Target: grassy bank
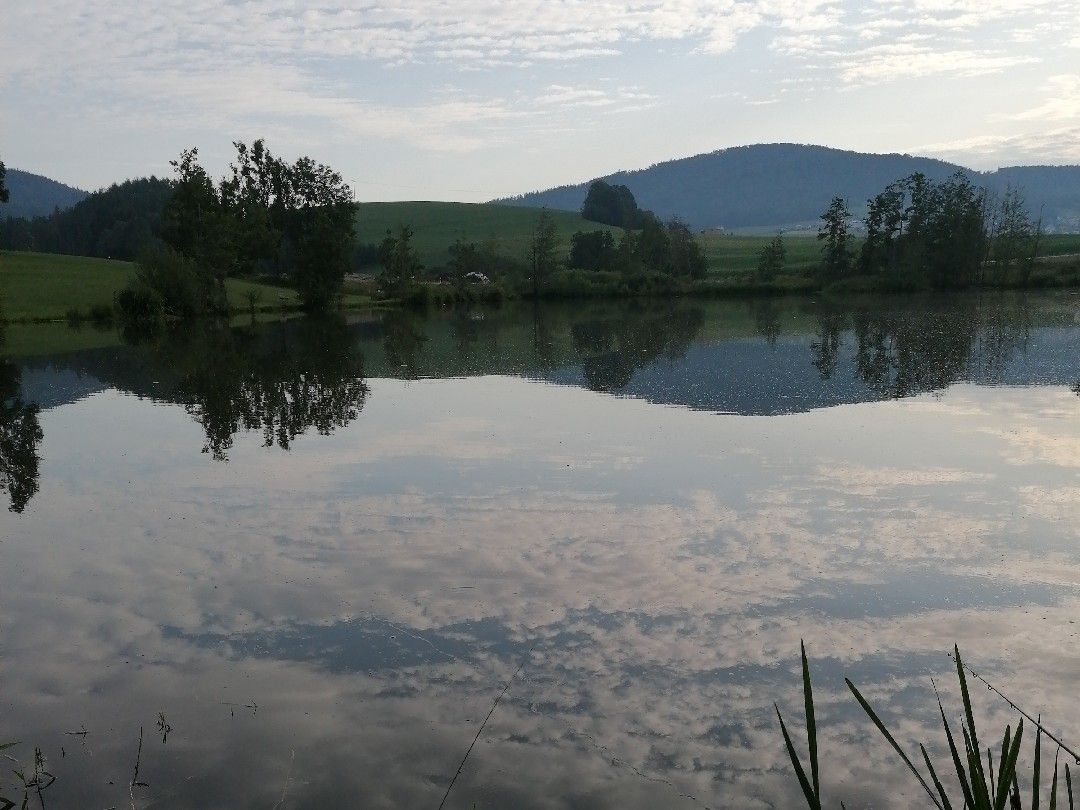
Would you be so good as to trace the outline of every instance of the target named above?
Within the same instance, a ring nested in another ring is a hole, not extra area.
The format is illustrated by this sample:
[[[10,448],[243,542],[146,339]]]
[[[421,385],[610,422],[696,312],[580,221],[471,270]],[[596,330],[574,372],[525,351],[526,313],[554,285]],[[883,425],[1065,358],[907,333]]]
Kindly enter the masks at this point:
[[[22,252],[0,252],[0,311],[7,322],[64,321],[74,314],[88,318],[94,308],[111,307],[116,293],[125,286],[136,272],[133,263],[105,259]],[[255,310],[264,312],[300,308],[294,290],[236,279],[226,281],[226,292],[233,312],[249,312],[249,295],[255,295]],[[347,306],[364,305],[371,300],[363,296],[346,295],[344,301]]]
[[[705,278],[693,281],[656,275],[627,277],[618,273],[565,270],[553,274],[546,283],[541,297],[554,300],[677,296],[730,297],[826,293],[880,293],[929,291],[929,283],[914,277],[883,274],[855,277],[823,287],[814,275],[818,248],[817,240],[800,236],[788,239],[788,272],[767,283],[755,278],[756,256],[766,237],[702,236],[711,267]],[[111,307],[116,293],[126,285],[136,271],[133,264],[120,261],[49,254],[0,252],[0,313],[8,323],[54,322],[91,317],[94,309]],[[1080,287],[1080,235],[1046,236],[1041,256],[1026,284],[1033,288]],[[226,287],[232,313],[250,313],[249,295],[255,297],[255,311],[265,313],[299,310],[299,302],[293,289],[229,278]],[[467,288],[466,298],[483,303],[532,296],[525,278]],[[409,298],[415,303],[449,304],[460,297],[454,286],[429,282],[419,286]],[[402,303],[389,300],[379,301],[347,285],[342,305],[351,308]],[[1018,274],[998,278],[990,271],[984,289],[1014,289],[1025,285]],[[577,228],[580,223],[563,222],[563,228]],[[509,208],[511,212],[531,211]]]

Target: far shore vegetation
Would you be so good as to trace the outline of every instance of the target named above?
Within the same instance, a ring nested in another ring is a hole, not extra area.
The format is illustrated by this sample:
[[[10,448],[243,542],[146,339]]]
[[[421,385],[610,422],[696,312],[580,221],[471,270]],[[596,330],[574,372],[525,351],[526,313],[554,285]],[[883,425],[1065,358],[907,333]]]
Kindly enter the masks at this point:
[[[316,311],[375,304],[445,305],[524,298],[572,299],[653,296],[715,296],[910,292],[946,289],[1080,287],[1080,235],[1048,234],[1027,207],[1022,189],[1011,187],[997,198],[961,173],[939,182],[918,174],[897,180],[866,202],[857,218],[847,201],[837,196],[822,214],[820,229],[751,236],[715,231],[696,232],[679,219],[664,221],[639,205],[629,188],[595,180],[579,213],[493,204],[429,203],[355,203],[351,189],[333,169],[305,156],[290,164],[277,157],[260,141],[234,144],[237,153],[225,177],[216,181],[200,166],[197,149],[185,150],[173,164],[175,177],[130,180],[92,194],[71,208],[43,217],[0,220],[0,319],[12,322],[114,319],[152,323],[207,315],[218,316],[286,310]],[[0,162],[0,200],[7,196]]]

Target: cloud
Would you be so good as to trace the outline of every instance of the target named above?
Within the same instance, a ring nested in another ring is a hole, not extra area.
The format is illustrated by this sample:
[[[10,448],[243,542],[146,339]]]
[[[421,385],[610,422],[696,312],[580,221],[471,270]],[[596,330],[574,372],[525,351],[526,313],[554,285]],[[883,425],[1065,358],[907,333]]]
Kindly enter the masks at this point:
[[[847,406],[766,421],[695,412],[518,379],[489,377],[412,383],[374,379],[362,417],[330,437],[309,436],[288,454],[260,447],[258,434],[239,438],[230,465],[215,465],[199,452],[201,432],[182,408],[109,393],[49,411],[42,493],[27,515],[0,514],[0,587],[6,729],[68,744],[57,791],[85,791],[61,806],[117,806],[127,789],[137,728],[164,710],[178,728],[169,746],[147,746],[148,801],[190,784],[223,805],[273,805],[296,772],[295,792],[317,807],[349,794],[382,806],[435,806],[502,684],[525,664],[484,732],[459,789],[483,793],[492,806],[667,808],[688,792],[711,806],[795,806],[800,798],[775,727],[772,703],[798,714],[798,639],[808,639],[829,780],[874,806],[887,806],[912,786],[847,692],[840,676],[851,676],[902,739],[942,741],[929,675],[949,673],[946,651],[954,640],[995,683],[1070,728],[1080,719],[1075,695],[1077,590],[1075,448],[1075,395],[1064,388],[952,388],[946,397]],[[981,722],[998,729],[1008,721],[984,689],[973,694]],[[94,759],[63,734],[81,722],[91,729]],[[958,705],[952,677],[943,682],[947,705]],[[644,462],[621,470],[629,450]]]
[[[277,144],[317,152],[326,147],[381,141],[380,148],[421,156],[463,155],[506,146],[555,159],[555,142],[572,138],[587,146],[603,110],[627,114],[610,122],[625,146],[651,138],[654,123],[643,113],[683,92],[718,101],[728,86],[700,88],[701,78],[714,75],[748,97],[783,109],[769,120],[797,123],[799,106],[827,95],[904,80],[969,79],[1029,68],[1032,73],[1063,75],[1080,37],[1076,18],[1064,4],[1041,0],[915,0],[908,4],[846,0],[524,0],[402,0],[389,4],[358,0],[269,0],[259,3],[165,0],[150,13],[136,0],[17,0],[7,5],[0,40],[5,63],[0,80],[7,119],[50,130],[54,153],[72,153],[59,133],[80,131],[116,145],[115,166],[130,160],[132,140],[143,148],[167,121],[170,135],[267,134]],[[780,95],[783,79],[812,71],[818,79],[798,94]],[[39,139],[16,130],[11,138],[37,161],[48,160]],[[1030,109],[1031,119],[1062,120],[1071,108],[1068,102]],[[683,144],[716,140],[687,124]],[[1001,136],[1000,128],[988,133],[969,120],[966,137]],[[399,156],[398,162],[429,178],[431,167]],[[502,188],[508,180],[505,166],[487,162]],[[612,90],[595,80],[599,71],[614,78]],[[719,103],[699,109],[706,116],[725,110]],[[683,96],[681,113],[700,111]],[[762,131],[755,138],[775,141],[777,133]],[[444,91],[448,75],[461,89]]]
[[[1032,163],[1080,163],[1080,126],[1049,129],[1040,129],[1017,134],[992,134],[921,144],[909,147],[907,151],[916,154],[926,154],[949,160],[961,161],[975,168],[991,169],[1009,165]]]
[[[1012,116],[1014,120],[1060,121],[1080,119],[1080,73],[1049,76],[1044,89],[1044,101],[1037,106]]]
[[[654,105],[658,97],[635,87],[619,87],[615,88],[551,85],[534,99],[534,103],[554,108],[569,109],[585,107],[600,108],[617,108],[624,109],[628,106],[639,109]]]

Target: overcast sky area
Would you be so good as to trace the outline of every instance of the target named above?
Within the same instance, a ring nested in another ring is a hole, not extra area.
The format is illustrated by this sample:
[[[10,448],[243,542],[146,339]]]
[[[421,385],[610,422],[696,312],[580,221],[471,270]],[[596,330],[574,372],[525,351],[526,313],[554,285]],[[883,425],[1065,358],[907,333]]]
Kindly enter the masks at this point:
[[[90,189],[129,177],[169,173],[168,160],[195,144],[213,174],[226,168],[233,140],[265,137],[271,149],[289,159],[305,153],[339,168],[361,199],[446,199],[476,201],[562,184],[729,146],[762,142],[815,143],[863,151],[926,153],[982,169],[1021,163],[1080,163],[1080,0],[928,0],[849,2],[806,0],[548,0],[541,2],[474,0],[268,0],[261,2],[105,0],[5,0],[0,18],[0,155],[7,164]]]

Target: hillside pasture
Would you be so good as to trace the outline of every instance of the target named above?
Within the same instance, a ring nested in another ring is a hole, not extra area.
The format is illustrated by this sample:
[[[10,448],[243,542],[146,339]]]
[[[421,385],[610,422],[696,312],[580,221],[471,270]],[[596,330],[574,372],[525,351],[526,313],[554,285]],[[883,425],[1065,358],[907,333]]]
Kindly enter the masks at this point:
[[[774,236],[759,236],[706,233],[697,237],[706,256],[710,275],[745,274],[756,270],[760,251]],[[799,233],[791,235],[784,235],[783,239],[786,252],[786,271],[793,273],[802,273],[812,270],[820,260],[821,245],[813,234]]]
[[[448,248],[458,239],[484,244],[494,242],[497,253],[524,262],[528,257],[530,244],[542,209],[493,204],[474,204],[447,202],[389,202],[385,203],[361,203],[357,219],[357,239],[361,242],[379,244],[390,230],[396,232],[405,224],[414,230],[413,245],[421,261],[428,270],[445,266],[449,260]],[[571,236],[577,231],[610,230],[619,236],[622,230],[584,220],[578,213],[550,210],[556,229],[562,255],[568,254]]]
[[[123,288],[135,274],[135,264],[128,262],[95,258],[23,252],[0,252],[0,317],[11,322],[62,320],[72,312],[87,317],[93,307],[111,306],[117,292]],[[299,302],[295,292],[290,289],[236,279],[227,279],[226,290],[231,309],[235,311],[248,310],[249,293],[255,293],[257,311],[299,307]],[[345,304],[354,305],[367,301],[355,296],[346,296]]]

